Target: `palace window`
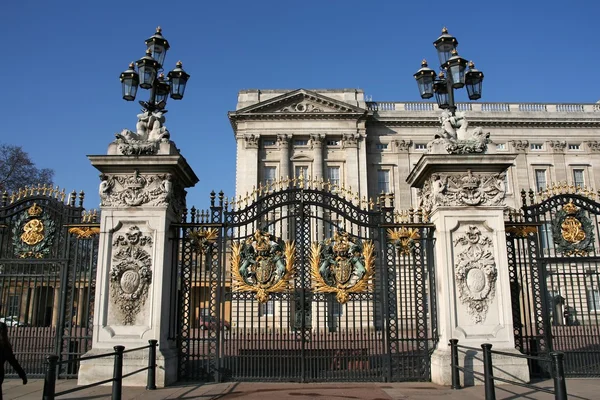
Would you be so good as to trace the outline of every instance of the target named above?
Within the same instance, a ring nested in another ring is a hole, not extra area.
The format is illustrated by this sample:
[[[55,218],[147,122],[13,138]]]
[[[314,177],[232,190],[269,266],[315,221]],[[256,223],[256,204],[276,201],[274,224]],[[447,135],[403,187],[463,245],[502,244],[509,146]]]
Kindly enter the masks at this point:
[[[274,146],[276,143],[277,142],[273,139],[263,139],[263,146]]]
[[[340,167],[338,166],[333,166],[331,167],[327,167],[327,179],[332,185],[336,185],[339,186],[340,182]]]
[[[305,179],[304,180],[308,179],[308,166],[295,166],[295,177],[298,178],[301,176]]]
[[[415,146],[415,150],[426,150],[427,148],[427,144],[423,143],[416,143]]]
[[[307,146],[308,144],[308,140],[304,139],[297,139],[299,140],[295,140],[294,143],[295,146]]]
[[[531,143],[530,145],[530,149],[533,150],[543,150],[543,144],[541,143]]]
[[[547,222],[540,227],[540,232],[542,249],[545,255],[550,255],[552,250],[554,249],[553,234],[551,223]]]
[[[587,298],[588,310],[591,311],[600,311],[600,289],[588,289],[587,292]]]
[[[497,150],[506,150],[506,143],[500,143],[496,144],[496,146]]]
[[[542,191],[546,190],[547,183],[546,178],[546,170],[544,169],[535,169],[535,178],[536,188],[538,192],[542,192]]]
[[[260,303],[259,306],[259,316],[272,316],[274,315],[274,311],[275,305],[274,300],[270,300],[265,303]]]
[[[584,170],[582,169],[574,169],[573,172],[573,183],[575,187],[578,187],[583,188],[585,185],[584,174]]]
[[[327,146],[339,146],[340,144],[340,140],[328,140],[327,142]]]
[[[268,185],[269,183],[273,183],[275,182],[277,178],[276,173],[276,167],[266,166],[268,167],[264,167],[263,176],[263,185]]]
[[[378,180],[377,193],[389,193],[390,191],[390,171],[385,169],[382,169],[378,170]]]
[[[579,144],[569,144],[568,147],[569,150],[581,150],[581,145]]]
[[[9,295],[7,299],[6,316],[19,316],[19,302],[20,296],[16,295]]]
[[[377,143],[376,146],[377,149],[380,150],[384,150],[388,148],[388,144],[381,143]]]

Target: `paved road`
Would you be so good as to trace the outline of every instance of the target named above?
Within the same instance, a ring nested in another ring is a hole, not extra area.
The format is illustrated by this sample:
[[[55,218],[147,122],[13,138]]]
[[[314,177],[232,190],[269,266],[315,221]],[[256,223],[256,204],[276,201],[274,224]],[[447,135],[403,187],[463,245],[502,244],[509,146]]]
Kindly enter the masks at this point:
[[[298,400],[302,399],[335,400],[393,400],[416,399],[468,400],[484,398],[483,386],[479,386],[456,390],[427,383],[330,383],[308,384],[278,383],[221,383],[219,384],[190,384],[174,386],[153,391],[147,391],[142,388],[123,387],[123,400],[188,399],[217,400],[231,400],[235,399],[252,400]],[[43,381],[34,379],[24,386],[18,380],[8,379],[3,386],[5,400],[14,399],[33,399],[38,400],[42,398]],[[570,400],[594,400],[600,398],[600,379],[569,379],[566,384]],[[509,385],[496,387],[496,399],[554,399],[553,395]],[[58,397],[57,399],[76,399],[89,400],[110,399],[111,390],[110,386],[89,389]],[[56,387],[57,392],[75,388],[77,383],[73,380],[59,380]],[[541,387],[552,389],[552,381],[545,381],[537,384]]]

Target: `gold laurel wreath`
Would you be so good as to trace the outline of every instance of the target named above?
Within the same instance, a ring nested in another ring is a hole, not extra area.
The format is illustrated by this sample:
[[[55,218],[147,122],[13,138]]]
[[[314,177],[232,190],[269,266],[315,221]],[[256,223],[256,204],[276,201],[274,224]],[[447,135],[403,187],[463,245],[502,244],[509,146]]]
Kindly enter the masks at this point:
[[[261,303],[266,303],[270,297],[270,293],[278,293],[285,292],[288,288],[289,281],[295,276],[295,245],[293,241],[286,241],[284,248],[284,252],[286,260],[286,274],[275,283],[271,285],[250,285],[245,282],[239,271],[241,260],[241,251],[243,246],[243,242],[234,243],[232,246],[231,268],[232,278],[233,291],[250,292],[255,293],[256,299]]]
[[[311,254],[309,259],[311,266],[311,273],[314,292],[327,293],[336,293],[336,299],[341,304],[345,304],[349,299],[349,293],[362,293],[370,290],[374,287],[372,280],[375,274],[374,265],[374,245],[370,240],[363,243],[363,250],[362,254],[365,260],[365,274],[353,287],[347,287],[343,285],[339,285],[336,287],[328,285],[319,272],[320,262],[321,244],[315,242],[311,246]]]

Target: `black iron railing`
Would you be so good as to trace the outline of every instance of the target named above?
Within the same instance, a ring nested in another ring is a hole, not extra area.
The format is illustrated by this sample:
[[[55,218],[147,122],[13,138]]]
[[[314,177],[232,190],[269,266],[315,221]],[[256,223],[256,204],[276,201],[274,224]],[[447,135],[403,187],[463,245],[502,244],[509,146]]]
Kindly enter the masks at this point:
[[[458,345],[458,339],[451,339],[449,345],[451,348],[451,369],[452,389],[461,389],[459,372],[470,373],[476,376],[483,377],[485,388],[485,400],[495,400],[495,381],[511,384],[555,395],[555,400],[567,400],[567,394],[564,367],[564,354],[560,352],[553,352],[547,357],[524,355],[492,350],[492,345],[488,343],[482,344],[480,349],[473,347]],[[548,389],[533,385],[493,376],[493,369],[492,354],[540,361],[549,363],[553,366],[552,372],[554,383],[554,390]],[[474,370],[474,368],[459,367],[459,349],[475,351],[483,351],[483,373]]]
[[[156,356],[157,340],[149,340],[149,345],[141,347],[125,350],[125,346],[114,346],[115,352],[98,355],[85,357],[69,360],[58,361],[58,356],[52,355],[47,357],[47,368],[45,378],[43,393],[43,400],[54,400],[56,397],[112,382],[112,400],[121,400],[122,396],[122,383],[123,379],[141,372],[148,370],[146,390],[156,390],[155,380],[156,368]],[[55,388],[57,373],[57,367],[60,365],[101,358],[109,357],[114,355],[114,370],[112,378],[86,385],[81,386],[56,393]],[[148,362],[148,366],[123,375],[123,354],[138,351],[148,349],[149,353]]]

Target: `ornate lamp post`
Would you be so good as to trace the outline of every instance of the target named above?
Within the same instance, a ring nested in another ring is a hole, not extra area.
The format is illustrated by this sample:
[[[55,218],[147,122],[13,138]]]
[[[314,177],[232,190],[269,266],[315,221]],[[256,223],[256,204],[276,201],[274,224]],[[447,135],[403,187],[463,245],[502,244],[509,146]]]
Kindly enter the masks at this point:
[[[127,101],[131,101],[135,100],[138,87],[150,90],[150,96],[148,101],[139,101],[145,110],[150,113],[157,111],[164,110],[169,93],[174,100],[180,100],[183,98],[187,82],[190,76],[183,70],[181,61],[177,62],[175,69],[169,72],[166,79],[162,72],[166,54],[170,46],[167,40],[162,36],[160,27],[158,27],[155,34],[145,41],[147,48],[145,56],[129,65],[129,68],[120,75],[120,80],[122,84],[122,89],[123,99]]]
[[[440,73],[436,76],[435,71],[428,67],[426,60],[422,60],[422,66],[414,75],[417,82],[420,94],[423,99],[429,99],[435,95],[438,106],[442,109],[447,109],[455,116],[456,108],[454,97],[454,89],[459,89],[466,86],[468,94],[470,100],[476,100],[481,98],[482,82],[484,76],[482,72],[476,69],[474,64],[459,56],[456,49],[458,42],[456,38],[448,34],[448,30],[444,27],[442,31],[442,35],[433,43],[437,50],[440,63]],[[468,64],[469,70],[465,70]]]

